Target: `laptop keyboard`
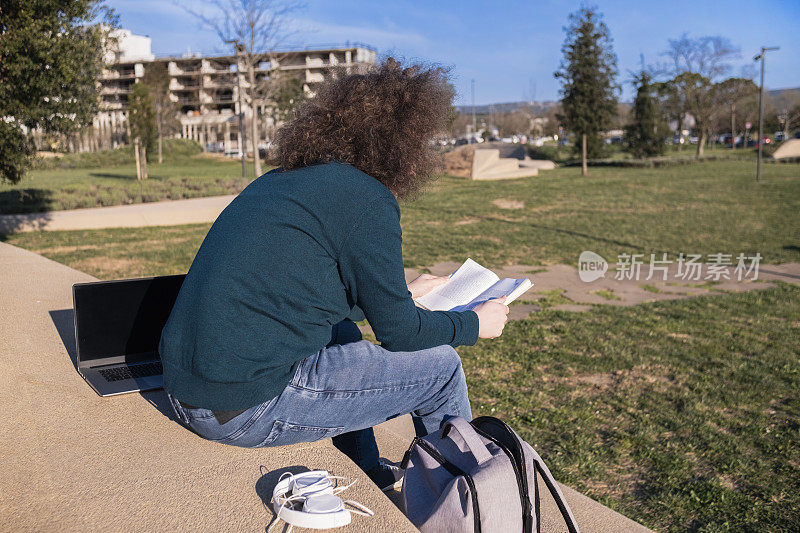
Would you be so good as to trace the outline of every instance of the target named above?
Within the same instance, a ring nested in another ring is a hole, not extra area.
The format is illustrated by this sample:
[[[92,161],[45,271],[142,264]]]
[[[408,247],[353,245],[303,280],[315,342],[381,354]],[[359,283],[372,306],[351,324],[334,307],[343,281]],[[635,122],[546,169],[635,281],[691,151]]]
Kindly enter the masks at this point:
[[[162,374],[163,370],[161,361],[128,366],[123,366],[105,369],[98,369],[98,372],[109,382],[114,382],[122,380],[152,376]]]

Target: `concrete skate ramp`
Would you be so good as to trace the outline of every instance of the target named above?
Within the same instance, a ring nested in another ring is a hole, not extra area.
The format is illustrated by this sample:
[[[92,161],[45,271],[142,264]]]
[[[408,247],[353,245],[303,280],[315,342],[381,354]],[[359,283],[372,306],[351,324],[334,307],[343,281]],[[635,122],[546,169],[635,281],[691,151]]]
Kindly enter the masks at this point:
[[[513,158],[501,158],[499,149],[476,149],[473,157],[472,166],[471,179],[476,180],[485,180],[508,179],[536,176],[539,171],[535,168],[520,168],[520,160]]]
[[[495,149],[499,151],[500,158],[512,158],[522,160],[526,158],[526,150],[525,145],[520,144],[504,143],[495,142],[493,143],[483,143],[477,146],[476,145],[476,150],[491,149]]]
[[[773,159],[800,158],[800,139],[790,139],[781,144],[773,154]]]

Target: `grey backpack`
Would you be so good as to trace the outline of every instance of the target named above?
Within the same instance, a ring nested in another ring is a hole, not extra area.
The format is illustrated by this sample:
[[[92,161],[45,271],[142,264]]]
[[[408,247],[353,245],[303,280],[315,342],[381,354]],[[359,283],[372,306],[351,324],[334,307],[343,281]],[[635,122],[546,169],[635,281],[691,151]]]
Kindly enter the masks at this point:
[[[406,516],[422,532],[465,532],[484,533],[531,532],[534,525],[540,531],[540,512],[537,476],[540,475],[553,497],[571,533],[580,531],[559,487],[539,455],[506,424],[495,417],[478,417],[470,423],[462,418],[450,418],[439,431],[422,438],[415,438],[403,459],[402,467],[406,469],[402,490],[402,498]]]

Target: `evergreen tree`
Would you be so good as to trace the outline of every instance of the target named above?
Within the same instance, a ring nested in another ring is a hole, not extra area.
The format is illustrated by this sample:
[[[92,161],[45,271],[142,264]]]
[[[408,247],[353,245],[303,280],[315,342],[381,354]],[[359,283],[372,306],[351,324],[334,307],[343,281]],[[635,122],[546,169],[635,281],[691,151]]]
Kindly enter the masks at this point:
[[[70,134],[91,123],[99,102],[96,80],[103,68],[103,46],[109,29],[117,23],[112,10],[103,6],[102,0],[3,0],[0,10],[0,179],[14,183],[18,182],[29,165],[35,149],[32,138],[32,130],[39,128],[43,133]]]
[[[587,157],[599,157],[602,152],[602,141],[599,136],[600,131],[606,129],[617,111],[616,93],[618,88],[614,80],[617,73],[616,66],[616,56],[613,51],[608,29],[594,8],[584,7],[569,16],[570,24],[565,30],[567,35],[562,47],[563,59],[559,70],[554,76],[561,79],[561,102],[563,113],[559,118],[566,128],[576,136],[576,142],[572,144],[582,157],[582,175],[587,175]]]
[[[634,79],[637,86],[637,93],[633,105],[632,114],[632,123],[627,125],[625,139],[628,151],[638,158],[650,157],[663,154],[665,150],[665,139],[669,132],[656,98],[656,88],[652,85],[650,76],[647,72],[643,71]]]
[[[160,165],[163,161],[163,136],[178,130],[179,122],[177,104],[171,100],[169,88],[170,79],[166,62],[153,62],[146,67],[144,76],[141,81],[148,87],[154,116],[155,127],[157,134],[157,161]]]
[[[137,179],[147,178],[147,148],[151,149],[155,146],[157,138],[156,116],[148,84],[140,83],[133,84],[133,89],[128,102],[128,116],[130,133],[134,146],[134,152],[137,164]]]

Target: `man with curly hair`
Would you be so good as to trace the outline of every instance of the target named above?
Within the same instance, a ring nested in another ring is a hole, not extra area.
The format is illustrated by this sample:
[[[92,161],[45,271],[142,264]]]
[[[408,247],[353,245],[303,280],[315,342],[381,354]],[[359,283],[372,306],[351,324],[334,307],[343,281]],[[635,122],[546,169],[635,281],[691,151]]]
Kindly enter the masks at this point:
[[[335,446],[355,461],[382,490],[394,487],[403,475],[398,468],[380,460],[371,427],[396,416],[411,413],[419,436],[435,431],[450,416],[472,419],[465,378],[455,346],[474,344],[478,338],[499,337],[507,320],[508,307],[500,301],[489,301],[467,312],[428,311],[415,306],[414,301],[448,279],[424,275],[407,285],[404,278],[399,200],[416,195],[437,170],[440,161],[430,140],[448,124],[453,93],[443,68],[403,67],[391,57],[367,73],[334,76],[324,83],[277,134],[279,167],[255,180],[222,212],[208,233],[193,262],[162,335],[160,347],[166,389],[179,420],[203,438],[243,447],[275,446],[332,438]],[[366,317],[381,345],[363,341],[354,321]]]

